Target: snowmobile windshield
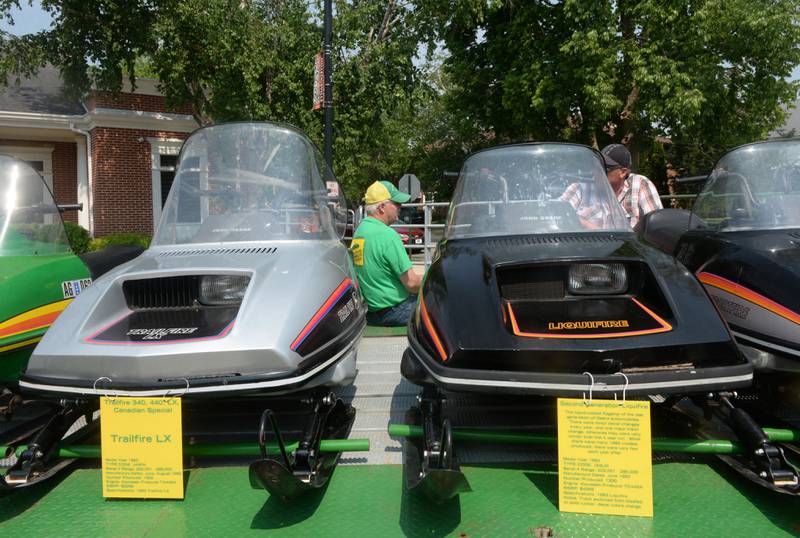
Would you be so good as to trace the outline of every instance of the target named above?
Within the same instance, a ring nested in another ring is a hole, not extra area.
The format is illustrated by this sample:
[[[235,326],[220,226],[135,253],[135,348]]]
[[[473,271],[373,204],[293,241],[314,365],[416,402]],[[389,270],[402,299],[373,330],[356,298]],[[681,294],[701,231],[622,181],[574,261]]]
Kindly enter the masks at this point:
[[[52,255],[68,253],[70,250],[62,221],[50,190],[40,174],[26,162],[0,154],[0,257],[11,256]]]
[[[601,155],[588,147],[568,144],[528,144],[502,147],[479,152],[469,157],[462,168],[449,211],[446,232],[447,238],[505,235],[593,232],[600,230],[631,231],[629,224],[609,184]]]
[[[346,225],[347,207],[339,185],[320,153],[307,137],[290,127],[267,123],[232,123],[208,127],[197,131],[187,139],[180,155],[175,179],[171,188],[152,244],[159,245],[289,240],[327,240],[341,237]]]
[[[709,228],[725,232],[789,228],[800,228],[800,139],[791,139],[752,144],[735,149],[723,156],[717,164],[705,183],[693,206],[693,211]]]

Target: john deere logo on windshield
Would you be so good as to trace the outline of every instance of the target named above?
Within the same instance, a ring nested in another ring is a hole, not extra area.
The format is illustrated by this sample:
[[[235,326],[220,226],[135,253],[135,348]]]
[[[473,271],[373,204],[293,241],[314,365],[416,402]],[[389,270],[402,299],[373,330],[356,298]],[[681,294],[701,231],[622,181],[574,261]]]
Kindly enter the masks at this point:
[[[552,331],[563,330],[589,329],[606,328],[626,328],[630,326],[628,320],[604,320],[600,321],[589,321],[567,322],[548,322],[548,329]]]

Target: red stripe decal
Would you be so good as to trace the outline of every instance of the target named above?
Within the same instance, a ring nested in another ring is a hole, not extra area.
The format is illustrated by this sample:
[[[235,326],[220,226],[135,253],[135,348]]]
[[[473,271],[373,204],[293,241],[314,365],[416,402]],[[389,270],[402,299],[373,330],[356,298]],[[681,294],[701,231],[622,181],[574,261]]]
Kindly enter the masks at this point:
[[[294,351],[311,332],[315,327],[352,284],[351,279],[345,278],[333,292],[304,327],[300,333],[291,344],[290,348]]]

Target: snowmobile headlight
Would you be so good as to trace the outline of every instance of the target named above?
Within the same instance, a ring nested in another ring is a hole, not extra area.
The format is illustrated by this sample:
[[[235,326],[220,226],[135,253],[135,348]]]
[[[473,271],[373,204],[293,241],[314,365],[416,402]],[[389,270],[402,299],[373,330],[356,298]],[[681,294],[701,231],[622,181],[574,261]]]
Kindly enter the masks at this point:
[[[250,276],[232,275],[211,275],[202,277],[200,283],[200,289],[199,302],[204,305],[211,305],[209,306],[239,304],[242,300],[250,279]]]
[[[625,267],[622,263],[603,264],[599,263],[591,263],[587,264],[575,264],[570,266],[568,287],[570,292],[574,294],[618,294],[624,292],[627,288],[627,277]]]

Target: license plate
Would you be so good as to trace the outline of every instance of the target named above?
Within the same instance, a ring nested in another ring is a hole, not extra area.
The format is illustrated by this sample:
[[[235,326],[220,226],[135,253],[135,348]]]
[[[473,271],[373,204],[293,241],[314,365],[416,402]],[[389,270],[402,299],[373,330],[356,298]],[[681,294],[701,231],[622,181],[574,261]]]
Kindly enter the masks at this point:
[[[415,244],[422,244],[423,242],[423,240],[419,238],[418,238],[416,239],[415,240]]]
[[[61,283],[63,296],[65,299],[69,298],[73,298],[78,295],[92,283],[92,279],[88,278],[86,279],[72,280],[68,281],[64,281]]]

